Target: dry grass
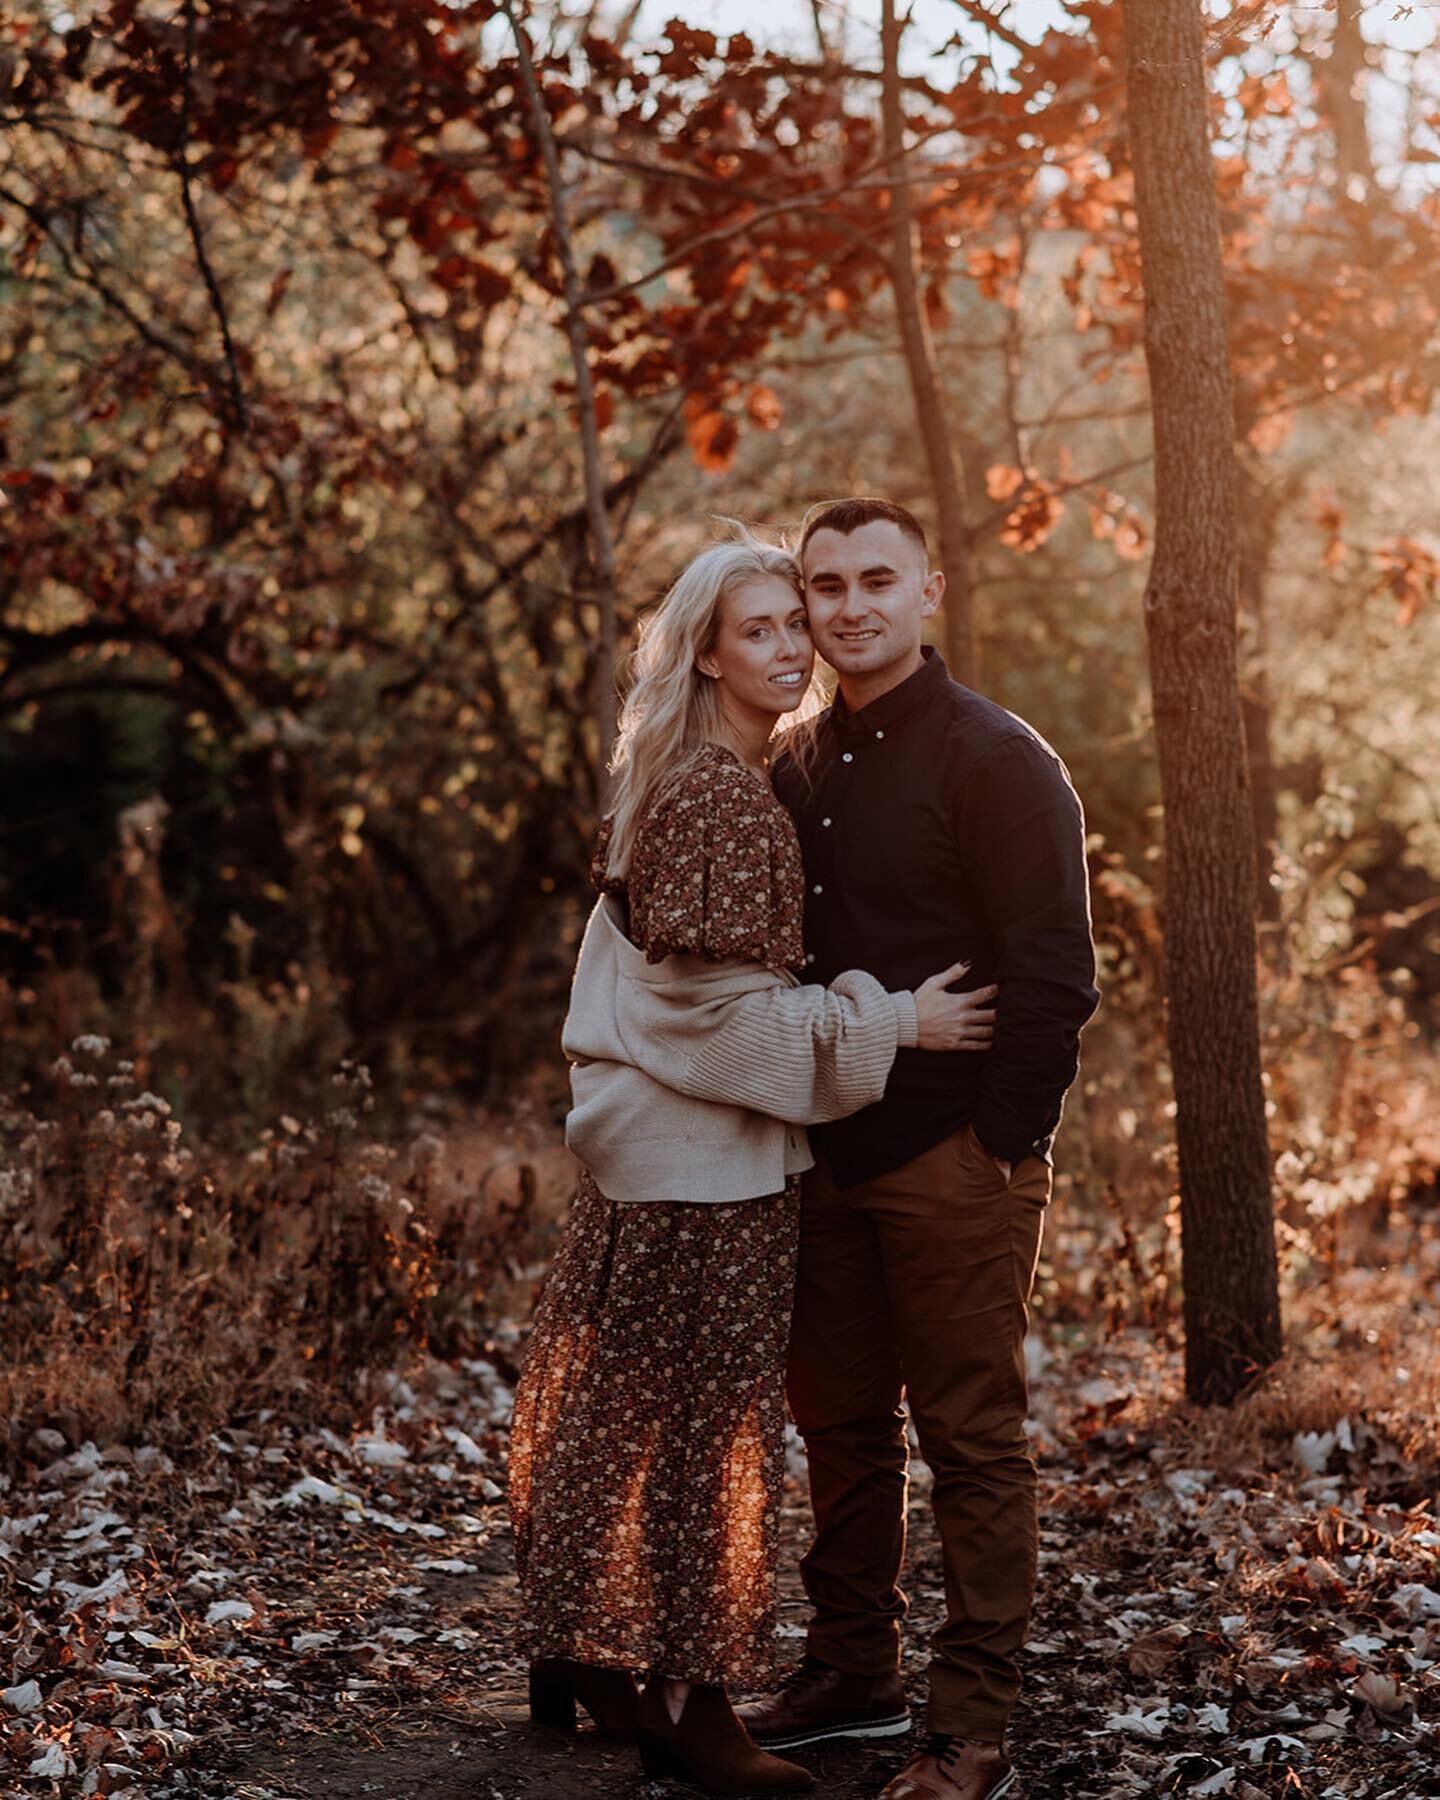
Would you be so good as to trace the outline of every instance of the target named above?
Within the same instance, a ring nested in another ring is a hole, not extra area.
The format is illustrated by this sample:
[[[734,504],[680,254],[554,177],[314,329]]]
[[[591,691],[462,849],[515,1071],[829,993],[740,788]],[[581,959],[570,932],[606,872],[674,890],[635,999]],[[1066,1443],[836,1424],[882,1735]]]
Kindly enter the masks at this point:
[[[533,1280],[546,1232],[570,1180],[563,1151],[511,1123],[471,1122],[452,1145],[432,1131],[412,1131],[387,1144],[369,1133],[370,1083],[363,1066],[341,1064],[325,1109],[257,1130],[249,1149],[227,1154],[192,1146],[164,1098],[138,1088],[132,1068],[99,1037],[80,1037],[54,1065],[48,1108],[0,1109],[0,1290],[6,1321],[0,1402],[16,1444],[40,1424],[58,1422],[73,1441],[145,1439],[190,1452],[218,1425],[271,1413],[294,1417],[366,1406],[372,1378],[425,1351],[451,1357],[483,1351],[488,1322]]]

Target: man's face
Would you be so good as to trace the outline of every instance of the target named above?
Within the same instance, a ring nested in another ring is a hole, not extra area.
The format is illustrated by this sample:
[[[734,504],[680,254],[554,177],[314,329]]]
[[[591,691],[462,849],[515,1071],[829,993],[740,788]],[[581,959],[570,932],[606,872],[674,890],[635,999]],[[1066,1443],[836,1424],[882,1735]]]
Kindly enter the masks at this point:
[[[905,673],[919,662],[922,620],[938,608],[944,591],[944,574],[928,571],[922,547],[890,520],[876,520],[846,534],[824,528],[815,532],[805,546],[803,560],[810,627],[817,649],[842,677],[869,682],[890,672]]]

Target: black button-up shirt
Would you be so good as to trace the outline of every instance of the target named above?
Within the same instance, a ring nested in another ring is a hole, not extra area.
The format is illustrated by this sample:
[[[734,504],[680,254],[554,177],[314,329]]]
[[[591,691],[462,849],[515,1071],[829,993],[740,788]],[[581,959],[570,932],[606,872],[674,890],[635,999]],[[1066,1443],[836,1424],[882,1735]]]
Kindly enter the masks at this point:
[[[1013,714],[950,679],[941,656],[927,647],[922,669],[857,713],[839,697],[820,722],[808,777],[792,754],[777,760],[774,786],[798,825],[806,872],[806,979],[827,983],[848,968],[866,969],[893,990],[911,989],[958,959],[972,962],[962,987],[1000,983],[995,1041],[988,1053],[900,1050],[882,1101],[812,1133],[842,1188],[888,1173],[970,1122],[989,1153],[1012,1162],[1031,1154],[1047,1156],[1078,1061],[1078,1033],[1097,1005],[1081,806],[1061,760],[1039,735]]]

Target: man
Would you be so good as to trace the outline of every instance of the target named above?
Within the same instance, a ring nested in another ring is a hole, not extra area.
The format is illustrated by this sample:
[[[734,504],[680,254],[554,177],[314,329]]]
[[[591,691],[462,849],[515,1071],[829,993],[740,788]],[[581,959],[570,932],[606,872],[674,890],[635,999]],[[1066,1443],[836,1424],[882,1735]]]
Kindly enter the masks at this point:
[[[1051,1175],[1048,1153],[1077,1064],[1078,1031],[1096,1007],[1081,808],[1060,759],[1032,729],[999,706],[955,683],[920,632],[943,598],[944,574],[930,570],[923,528],[905,508],[873,498],[826,504],[807,519],[801,547],[812,636],[838,674],[839,690],[810,747],[781,759],[775,786],[796,819],[805,857],[807,979],[826,983],[846,968],[863,967],[894,989],[915,985],[931,969],[968,958],[970,983],[1000,983],[994,1048],[982,1055],[921,1056],[902,1050],[882,1101],[813,1135],[819,1161],[804,1187],[799,1278],[788,1373],[789,1399],[808,1454],[817,1536],[801,1567],[813,1613],[804,1660],[780,1692],[741,1710],[755,1741],[776,1750],[834,1738],[903,1734],[909,1722],[899,1670],[907,1451],[902,1390],[934,1483],[932,1500],[943,1553],[947,1619],[933,1639],[927,1745],[884,1791],[884,1800],[996,1800],[1015,1781],[1003,1745],[1035,1583],[1036,1479],[1027,1443],[1023,1335]]]

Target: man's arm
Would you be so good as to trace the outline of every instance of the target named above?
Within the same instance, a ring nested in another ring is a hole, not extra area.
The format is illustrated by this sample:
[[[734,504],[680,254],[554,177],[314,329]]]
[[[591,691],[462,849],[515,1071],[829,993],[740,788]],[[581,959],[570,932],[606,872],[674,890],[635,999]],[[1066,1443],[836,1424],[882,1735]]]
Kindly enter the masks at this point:
[[[1055,1130],[1064,1096],[1078,1069],[1078,1033],[1097,1005],[1081,804],[1059,760],[1035,738],[1017,736],[1003,741],[971,772],[959,803],[959,839],[972,863],[975,891],[1000,955],[992,977],[1000,986],[994,1045],[986,1057],[973,1126],[983,1147],[1000,1162],[1017,1163]]]

